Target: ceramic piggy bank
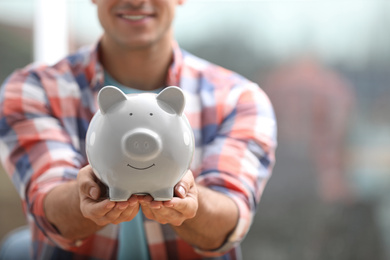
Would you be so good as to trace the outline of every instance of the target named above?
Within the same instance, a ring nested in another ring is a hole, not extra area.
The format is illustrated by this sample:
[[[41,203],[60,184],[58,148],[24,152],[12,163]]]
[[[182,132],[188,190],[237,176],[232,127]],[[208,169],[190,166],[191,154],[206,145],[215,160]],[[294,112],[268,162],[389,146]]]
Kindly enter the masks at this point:
[[[192,159],[194,148],[194,139],[192,130],[183,112],[185,104],[185,99],[180,87],[167,87],[158,94],[143,93],[126,95],[118,88],[111,86],[106,86],[98,93],[98,101],[99,109],[92,119],[86,135],[86,151],[88,160],[96,175],[109,189],[109,198],[113,201],[125,201],[133,194],[149,194],[156,200],[162,201],[172,199],[174,187],[188,169]]]

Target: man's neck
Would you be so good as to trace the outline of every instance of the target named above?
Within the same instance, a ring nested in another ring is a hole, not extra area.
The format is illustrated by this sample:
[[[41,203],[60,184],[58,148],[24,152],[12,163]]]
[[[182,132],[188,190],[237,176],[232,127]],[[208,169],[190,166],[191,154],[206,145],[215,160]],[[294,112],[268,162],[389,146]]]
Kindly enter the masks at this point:
[[[125,50],[120,48],[113,48],[105,42],[103,37],[99,55],[104,68],[115,80],[124,85],[132,88],[144,90],[152,90],[160,88],[165,85],[167,73],[172,60],[172,55],[173,55],[171,42],[164,42],[157,46],[147,47],[149,48],[129,49]]]

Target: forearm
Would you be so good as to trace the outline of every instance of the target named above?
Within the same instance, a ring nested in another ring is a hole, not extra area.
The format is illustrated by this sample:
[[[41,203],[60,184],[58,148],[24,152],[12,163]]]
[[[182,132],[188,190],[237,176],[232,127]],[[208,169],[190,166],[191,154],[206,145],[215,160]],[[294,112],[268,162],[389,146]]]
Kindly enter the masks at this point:
[[[78,192],[77,181],[71,181],[60,185],[50,191],[46,196],[44,203],[45,214],[49,222],[54,225],[65,238],[72,240],[83,239],[103,228],[91,220],[84,217],[80,209],[80,200]]]
[[[189,243],[203,250],[211,250],[219,248],[225,241],[227,237],[234,229],[238,221],[239,216],[238,209],[234,201],[227,196],[223,194],[202,186],[198,185],[199,194],[198,197],[199,205],[197,213],[194,218],[184,221],[182,225],[178,226],[173,226],[173,228],[180,237]]]

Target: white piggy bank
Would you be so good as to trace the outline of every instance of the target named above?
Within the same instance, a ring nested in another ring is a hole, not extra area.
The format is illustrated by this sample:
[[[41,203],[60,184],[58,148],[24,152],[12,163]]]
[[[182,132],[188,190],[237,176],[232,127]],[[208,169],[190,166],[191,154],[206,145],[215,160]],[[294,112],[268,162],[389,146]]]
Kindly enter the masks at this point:
[[[149,194],[156,200],[162,201],[172,199],[174,186],[182,177],[189,167],[192,159],[194,148],[194,139],[192,130],[183,112],[185,104],[185,99],[180,87],[168,87],[162,90],[158,95],[147,93],[126,95],[118,88],[111,86],[106,86],[99,91],[98,98],[99,109],[90,122],[86,137],[86,151],[88,160],[96,175],[109,189],[109,198],[113,201],[125,201],[133,194]]]

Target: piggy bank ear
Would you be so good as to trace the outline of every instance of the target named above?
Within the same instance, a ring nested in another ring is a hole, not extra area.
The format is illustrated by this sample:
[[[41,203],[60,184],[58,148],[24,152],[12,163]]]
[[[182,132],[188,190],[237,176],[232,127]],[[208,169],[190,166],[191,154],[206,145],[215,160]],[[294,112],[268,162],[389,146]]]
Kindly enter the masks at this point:
[[[157,99],[158,101],[163,102],[162,108],[168,112],[171,112],[169,111],[163,107],[167,105],[172,109],[168,109],[181,116],[184,110],[185,102],[185,98],[183,93],[181,89],[177,87],[173,86],[172,86],[165,88],[158,94]]]
[[[127,99],[126,95],[118,88],[113,86],[106,86],[99,91],[98,96],[98,103],[101,113],[104,114],[108,111],[109,108],[118,103]]]

